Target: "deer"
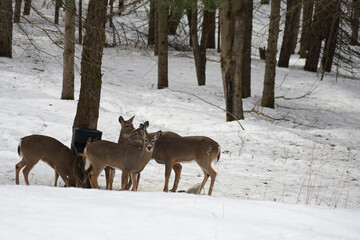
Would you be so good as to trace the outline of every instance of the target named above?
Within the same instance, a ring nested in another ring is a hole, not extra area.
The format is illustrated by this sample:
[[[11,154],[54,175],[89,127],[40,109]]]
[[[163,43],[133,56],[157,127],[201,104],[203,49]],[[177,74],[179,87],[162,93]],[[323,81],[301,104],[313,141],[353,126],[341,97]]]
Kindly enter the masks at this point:
[[[26,185],[29,185],[28,175],[32,168],[41,160],[45,162],[55,170],[55,177],[54,186],[57,186],[57,182],[59,175],[65,183],[66,187],[78,185],[80,180],[75,176],[80,169],[77,169],[76,158],[75,153],[62,143],[54,138],[48,136],[40,135],[29,135],[21,138],[18,146],[18,151],[21,161],[17,163],[15,167],[16,177],[16,184],[19,185],[19,172],[24,166],[23,173]]]
[[[128,178],[130,175],[133,183],[132,191],[137,191],[138,183],[137,175],[142,171],[150,160],[156,142],[163,132],[159,131],[150,136],[145,129],[143,123],[129,138],[130,141],[116,143],[104,140],[95,141],[87,144],[84,151],[85,161],[86,162],[85,169],[88,170],[91,164],[92,168],[88,175],[92,188],[100,188],[98,184],[98,177],[101,171],[106,167],[110,167],[119,169],[122,171],[121,184],[121,190],[124,190],[128,182]]]
[[[130,137],[135,129],[133,125],[133,121],[135,117],[135,116],[132,117],[128,120],[124,120],[124,119],[121,115],[118,120],[121,126],[120,137],[119,135],[118,143],[124,142],[128,141]],[[106,187],[107,190],[112,190],[113,178],[114,180],[115,173],[115,169],[110,167],[106,167],[105,169]]]
[[[180,178],[182,167],[181,162],[187,162],[196,161],[196,162],[202,170],[204,174],[204,178],[198,190],[198,194],[201,192],[209,177],[211,178],[210,186],[207,194],[211,197],[217,172],[211,166],[212,162],[216,163],[219,161],[221,149],[219,144],[211,138],[204,136],[189,136],[183,137],[173,132],[168,132],[164,132],[158,140],[152,154],[152,158],[159,164],[165,164],[165,182],[163,190],[164,192],[168,192],[168,187],[171,170],[173,169],[175,173],[175,177],[173,187],[170,191],[172,192],[176,192]]]

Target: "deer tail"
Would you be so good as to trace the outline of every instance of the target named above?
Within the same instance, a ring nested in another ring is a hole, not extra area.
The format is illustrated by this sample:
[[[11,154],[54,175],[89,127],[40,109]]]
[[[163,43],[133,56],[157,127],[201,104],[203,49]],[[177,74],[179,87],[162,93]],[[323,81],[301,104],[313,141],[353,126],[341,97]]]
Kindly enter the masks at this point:
[[[221,148],[219,144],[218,147],[217,157],[215,161],[215,163],[216,165],[219,161],[221,153]]]
[[[21,148],[22,139],[20,139],[18,146],[18,150],[17,148],[18,154],[21,158],[22,157]]]

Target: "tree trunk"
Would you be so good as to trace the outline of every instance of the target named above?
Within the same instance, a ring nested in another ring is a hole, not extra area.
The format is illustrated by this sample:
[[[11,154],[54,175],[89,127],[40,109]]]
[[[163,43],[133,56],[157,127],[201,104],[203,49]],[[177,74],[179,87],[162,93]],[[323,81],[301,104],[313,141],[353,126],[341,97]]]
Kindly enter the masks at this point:
[[[62,4],[62,0],[56,0],[55,7],[55,14],[54,23],[57,24],[59,23],[59,11],[63,3]]]
[[[154,44],[155,38],[154,40],[155,18],[155,0],[150,0],[150,4],[149,21],[148,39],[148,46],[153,46]]]
[[[86,33],[84,39],[81,66],[81,84],[80,95],[77,107],[77,110],[73,126],[76,127],[92,129],[96,129],[99,115],[99,110],[101,86],[101,80],[102,76],[101,69],[103,49],[105,41],[105,29],[107,4],[107,0],[90,0],[88,6],[87,17],[85,21],[85,29]]]
[[[192,41],[191,37],[192,39],[191,30],[191,26],[192,28],[191,24],[192,20],[191,22],[192,14],[192,9],[187,9],[187,16],[189,28],[189,46],[192,47]]]
[[[79,44],[82,44],[83,37],[82,34],[82,24],[83,26],[82,21],[83,21],[82,16],[82,0],[79,0],[78,7],[79,5],[78,18],[78,34],[79,32],[78,40]]]
[[[180,23],[181,17],[182,19],[182,14],[178,13],[179,12],[174,12],[174,11],[171,7],[170,12],[170,14],[168,18],[168,34],[171,35],[176,35],[176,32],[178,27]]]
[[[23,15],[30,15],[31,5],[31,0],[25,0],[24,11],[23,10]]]
[[[340,20],[341,10],[341,0],[336,0],[332,3],[331,12],[332,20],[328,35],[325,43],[325,47],[322,62],[323,71],[330,72],[332,67],[334,57],[337,43],[337,38]]]
[[[112,28],[114,27],[113,22],[113,4],[114,0],[109,0],[110,10],[109,22],[109,26]]]
[[[119,0],[119,3],[118,10],[120,10],[118,14],[120,16],[122,13],[122,9],[124,6],[124,0]]]
[[[226,0],[220,10],[221,32],[221,67],[224,90],[224,94],[226,103],[226,121],[231,121],[244,118],[242,103],[242,79],[243,69],[244,49],[245,43],[244,39],[245,25],[245,9],[243,1],[233,0]]]
[[[65,0],[66,7],[65,18],[65,36],[64,41],[63,64],[63,82],[61,99],[74,100],[74,64],[75,42],[75,26],[76,6],[75,0]]]
[[[299,15],[300,10],[299,6],[301,2],[301,0],[287,0],[287,4],[286,19],[281,50],[278,65],[280,67],[288,67],[290,58],[293,51],[294,45],[294,41],[296,44],[297,38],[296,26],[298,26],[299,22],[297,18]]]
[[[269,4],[270,0],[261,0],[261,4]]]
[[[296,47],[298,42],[298,38],[300,25],[300,19],[302,4],[302,0],[297,0],[297,5],[294,7],[297,9],[293,11],[295,11],[294,22],[293,40],[291,47],[291,54],[295,54]]]
[[[158,4],[157,0],[155,0],[154,3],[155,18],[154,19],[154,55],[157,56],[158,56],[159,40],[159,13]]]
[[[20,23],[21,8],[22,0],[15,0],[14,18],[14,23]]]
[[[311,34],[309,42],[309,49],[306,58],[304,69],[308,71],[316,72],[320,56],[321,48],[321,43],[324,38],[324,29],[327,24],[325,23],[328,19],[326,8],[326,6],[327,2],[323,0],[319,1],[315,1],[315,10],[312,24],[311,29]]]
[[[12,1],[6,0],[0,0],[0,57],[7,57],[12,58],[12,40],[13,22],[12,24],[13,16]]]
[[[267,48],[266,59],[263,94],[261,105],[263,107],[274,108],[274,88],[275,84],[276,66],[277,43],[278,39],[279,29],[280,14],[280,10],[281,0],[271,0],[271,10],[270,21],[268,41]]]
[[[353,0],[352,9],[352,14],[351,25],[352,29],[350,45],[359,45],[359,40],[358,42],[359,34],[359,27],[360,9],[360,1],[358,0]]]
[[[198,18],[198,12],[197,7],[191,11],[191,36],[194,56],[197,76],[198,83],[199,87],[205,85],[206,81],[206,53],[208,37],[210,30],[212,14],[208,11],[204,11],[202,27],[202,34],[201,39],[199,44],[197,24]],[[196,5],[196,0],[194,2]]]
[[[309,49],[309,42],[311,34],[312,17],[313,15],[314,0],[303,0],[303,16],[302,29],[300,43],[300,58],[306,58],[308,49]]]
[[[244,45],[245,43],[244,50],[244,63],[243,68],[242,89],[242,98],[246,98],[251,96],[251,54],[252,44],[251,46],[252,40],[252,33],[253,5],[253,0],[245,0],[245,30],[244,34],[245,40]]]
[[[215,42],[216,36],[216,7],[214,10],[208,13],[210,15],[209,20],[209,32],[207,42],[207,48],[211,49],[215,49],[216,47],[216,40]]]
[[[158,89],[168,88],[168,6],[165,5],[167,4],[159,4],[157,5],[158,13]]]

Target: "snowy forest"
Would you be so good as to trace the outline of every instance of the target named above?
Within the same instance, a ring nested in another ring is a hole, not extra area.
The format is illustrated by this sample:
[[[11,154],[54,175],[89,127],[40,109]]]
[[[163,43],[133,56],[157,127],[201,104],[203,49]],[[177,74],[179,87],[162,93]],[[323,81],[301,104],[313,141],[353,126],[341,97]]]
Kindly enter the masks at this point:
[[[0,152],[2,164],[0,168],[0,239],[72,239],[76,238],[179,239],[360,239],[360,0],[64,0],[0,0]]]

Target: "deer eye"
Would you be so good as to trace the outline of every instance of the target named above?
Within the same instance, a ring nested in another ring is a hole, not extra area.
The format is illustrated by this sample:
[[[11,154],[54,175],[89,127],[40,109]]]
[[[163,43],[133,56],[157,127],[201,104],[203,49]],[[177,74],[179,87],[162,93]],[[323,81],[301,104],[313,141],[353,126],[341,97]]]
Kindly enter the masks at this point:
[[[128,128],[131,126],[127,125],[125,126]]]
[[[146,138],[145,142],[148,143],[148,140]]]
[[[134,132],[134,136],[137,136],[139,134],[135,133]]]

